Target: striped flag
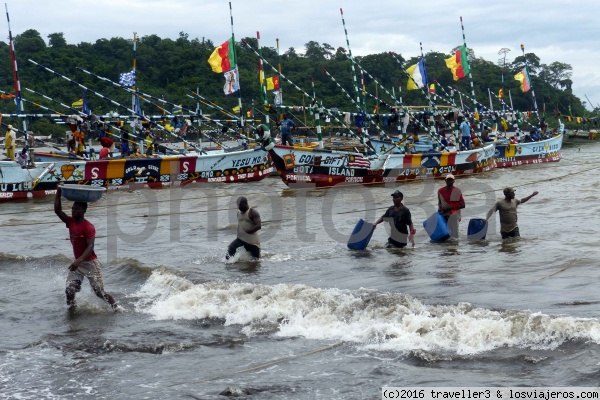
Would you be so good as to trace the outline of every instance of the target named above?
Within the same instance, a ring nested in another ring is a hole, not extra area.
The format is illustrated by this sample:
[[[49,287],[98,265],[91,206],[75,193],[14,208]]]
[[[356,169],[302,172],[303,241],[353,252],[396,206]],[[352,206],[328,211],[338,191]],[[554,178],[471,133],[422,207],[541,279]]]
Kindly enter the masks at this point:
[[[352,154],[349,158],[348,163],[348,167],[370,168],[370,161],[367,159],[361,156],[353,156]]]

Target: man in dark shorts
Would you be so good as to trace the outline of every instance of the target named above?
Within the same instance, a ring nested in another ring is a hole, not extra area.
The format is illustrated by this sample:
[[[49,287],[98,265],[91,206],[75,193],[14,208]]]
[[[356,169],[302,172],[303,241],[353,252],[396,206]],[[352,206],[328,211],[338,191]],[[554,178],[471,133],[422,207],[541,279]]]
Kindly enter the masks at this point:
[[[84,277],[87,277],[96,295],[109,303],[115,312],[118,307],[113,297],[104,291],[102,272],[101,265],[94,251],[95,233],[95,229],[94,225],[85,219],[85,213],[87,209],[87,202],[74,202],[71,211],[72,216],[67,216],[62,209],[61,198],[62,190],[61,186],[58,186],[54,202],[54,210],[60,219],[65,223],[68,228],[75,258],[69,267],[69,271],[66,284],[66,299],[69,310],[76,308],[75,294],[81,290],[81,284]]]
[[[261,219],[259,213],[254,209],[249,207],[246,197],[240,196],[237,200],[238,210],[237,217],[238,221],[237,236],[235,240],[229,245],[226,257],[228,259],[235,254],[237,249],[242,246],[251,254],[254,259],[260,258],[260,238],[257,231],[261,229]]]
[[[409,229],[412,236],[417,232],[413,225],[410,210],[402,204],[403,198],[403,194],[398,190],[391,194],[394,205],[388,208],[383,216],[382,216],[373,224],[376,226],[384,221],[389,223],[391,231],[387,246],[389,248],[405,248],[408,242]]]
[[[501,228],[500,231],[502,239],[507,239],[513,237],[520,237],[519,229],[517,223],[517,209],[518,205],[523,204],[540,192],[535,191],[530,195],[520,200],[515,199],[515,189],[508,187],[503,190],[505,198],[497,201],[493,207],[487,212],[486,221],[491,217],[493,213],[497,211],[499,212]]]

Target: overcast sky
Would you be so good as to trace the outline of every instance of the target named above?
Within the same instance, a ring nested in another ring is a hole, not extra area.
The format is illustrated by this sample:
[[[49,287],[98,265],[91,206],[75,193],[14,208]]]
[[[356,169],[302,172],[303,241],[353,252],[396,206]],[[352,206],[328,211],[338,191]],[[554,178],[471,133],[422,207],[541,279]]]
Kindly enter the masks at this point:
[[[253,37],[260,31],[262,46],[274,47],[278,37],[282,52],[293,46],[300,53],[308,41],[327,43],[335,48],[347,46],[340,12],[342,7],[352,53],[356,56],[389,51],[400,53],[406,58],[419,55],[421,41],[425,52],[433,51],[448,53],[463,41],[460,20],[463,16],[467,46],[478,56],[497,63],[500,48],[511,49],[507,56],[509,63],[521,54],[520,45],[525,44],[525,51],[535,53],[544,65],[557,61],[573,66],[573,92],[584,101],[586,94],[594,105],[600,104],[600,0],[506,0],[496,1],[474,0],[422,0],[414,3],[396,0],[362,1],[298,0],[294,1],[232,0],[234,28],[236,38]],[[210,39],[217,44],[223,43],[231,33],[229,0],[7,0],[13,37],[29,29],[36,29],[45,40],[50,33],[63,32],[67,43],[94,42],[98,39],[115,37],[132,38],[135,31],[140,37],[155,34],[163,38],[176,39],[181,31],[187,33],[190,39]],[[26,61],[18,60],[21,70]]]

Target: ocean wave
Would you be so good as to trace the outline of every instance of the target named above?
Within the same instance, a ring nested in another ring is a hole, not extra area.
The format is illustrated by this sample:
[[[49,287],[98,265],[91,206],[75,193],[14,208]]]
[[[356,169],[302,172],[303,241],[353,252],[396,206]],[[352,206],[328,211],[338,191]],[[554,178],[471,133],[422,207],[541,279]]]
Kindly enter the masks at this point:
[[[159,320],[222,319],[225,326],[239,325],[243,334],[250,336],[269,334],[280,337],[304,337],[309,339],[342,341],[357,344],[365,348],[384,351],[412,352],[466,355],[479,353],[505,347],[526,348],[534,350],[552,350],[573,339],[600,343],[600,320],[549,315],[522,310],[493,310],[476,307],[469,303],[449,305],[427,305],[410,295],[365,289],[355,291],[315,288],[304,285],[281,284],[269,285],[215,281],[196,284],[162,269],[153,273],[136,294],[139,298],[135,305],[137,311],[149,314]]]

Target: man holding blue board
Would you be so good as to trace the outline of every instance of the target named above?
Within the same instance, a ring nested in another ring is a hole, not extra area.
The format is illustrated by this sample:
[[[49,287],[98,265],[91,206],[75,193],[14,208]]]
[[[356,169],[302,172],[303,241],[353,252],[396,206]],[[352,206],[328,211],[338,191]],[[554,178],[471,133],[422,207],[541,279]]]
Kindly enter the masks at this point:
[[[505,198],[497,201],[493,207],[487,212],[486,221],[497,211],[499,212],[501,229],[500,232],[503,240],[513,237],[520,237],[519,230],[517,223],[517,209],[518,205],[523,204],[539,193],[538,191],[535,191],[530,195],[520,200],[515,199],[515,189],[508,187],[503,190]]]
[[[466,207],[460,188],[454,187],[455,176],[451,174],[447,174],[445,178],[446,186],[439,189],[438,192],[438,211],[443,216],[447,223],[450,236],[454,238],[458,238],[458,225],[461,219],[460,210]]]
[[[70,265],[66,285],[66,299],[68,308],[72,310],[76,307],[75,296],[81,289],[81,284],[84,278],[87,277],[92,287],[95,294],[109,303],[114,311],[117,311],[118,307],[113,297],[104,291],[102,272],[101,265],[94,251],[95,235],[95,228],[93,224],[85,219],[88,203],[79,201],[74,202],[71,211],[72,216],[67,216],[63,210],[61,202],[62,188],[58,186],[55,197],[54,204],[54,210],[57,215],[66,225],[69,231],[70,239],[73,249],[75,259]]]
[[[409,209],[402,204],[403,199],[403,195],[400,191],[396,190],[392,195],[394,205],[388,208],[383,216],[382,216],[373,224],[376,226],[384,221],[389,223],[391,230],[391,234],[388,240],[387,248],[401,248],[406,247],[409,235],[409,228],[410,230],[410,235],[414,235],[416,232],[412,222],[412,218]]]

